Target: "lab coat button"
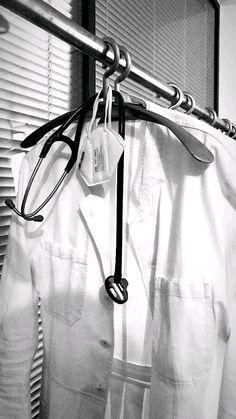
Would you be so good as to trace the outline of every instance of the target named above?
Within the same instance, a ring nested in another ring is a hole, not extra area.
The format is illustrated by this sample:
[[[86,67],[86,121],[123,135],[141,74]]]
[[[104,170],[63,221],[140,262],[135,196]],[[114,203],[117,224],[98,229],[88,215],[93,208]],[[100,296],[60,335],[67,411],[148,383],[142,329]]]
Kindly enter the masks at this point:
[[[107,340],[103,339],[102,339],[100,342],[102,346],[110,348],[108,347],[111,347],[111,345]]]
[[[96,391],[100,393],[104,393],[105,391],[104,386],[103,388],[102,384],[98,384],[97,388],[96,386]]]

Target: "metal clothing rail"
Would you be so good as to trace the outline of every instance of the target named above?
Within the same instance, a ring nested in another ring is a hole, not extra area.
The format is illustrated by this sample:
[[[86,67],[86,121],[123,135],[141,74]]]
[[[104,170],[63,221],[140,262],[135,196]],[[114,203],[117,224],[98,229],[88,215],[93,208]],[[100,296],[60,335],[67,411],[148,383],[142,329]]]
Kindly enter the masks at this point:
[[[88,31],[41,0],[0,0],[0,5],[6,8],[62,40],[104,64],[109,65],[113,62],[114,58],[113,52],[107,50],[107,46],[104,41],[92,34]],[[132,64],[131,69],[128,77],[134,81],[154,92],[158,95],[170,101],[176,97],[176,91],[174,87],[166,85],[136,67]],[[206,109],[203,109],[196,105],[192,113],[200,119],[204,120],[210,124],[212,123],[212,113]],[[220,129],[224,132],[229,132],[230,123],[218,117],[216,117],[213,127]],[[186,94],[180,107],[186,110],[189,109],[188,99]],[[120,59],[118,71],[124,70],[126,64],[124,59]],[[233,123],[229,135],[233,137],[236,133],[236,127]]]

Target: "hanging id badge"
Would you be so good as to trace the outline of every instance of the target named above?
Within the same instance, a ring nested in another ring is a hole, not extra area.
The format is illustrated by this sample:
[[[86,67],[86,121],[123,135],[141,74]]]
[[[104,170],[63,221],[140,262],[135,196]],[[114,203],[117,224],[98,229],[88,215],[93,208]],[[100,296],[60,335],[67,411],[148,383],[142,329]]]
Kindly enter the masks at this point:
[[[95,124],[101,91],[94,102],[92,118],[88,126],[87,134],[84,140],[83,145],[80,151],[80,162],[79,167],[81,176],[88,186],[92,186],[104,183],[109,181],[114,173],[121,156],[124,150],[124,140],[120,134],[114,130],[111,126],[112,102],[112,91],[110,85],[108,88],[105,109],[105,115],[104,124],[99,125]]]

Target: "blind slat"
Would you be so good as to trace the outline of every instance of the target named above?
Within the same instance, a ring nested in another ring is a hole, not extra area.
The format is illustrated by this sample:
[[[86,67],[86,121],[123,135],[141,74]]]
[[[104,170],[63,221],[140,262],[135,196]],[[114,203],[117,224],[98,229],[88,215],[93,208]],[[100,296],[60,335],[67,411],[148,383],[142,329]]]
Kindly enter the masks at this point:
[[[9,64],[9,68],[6,63],[2,61],[0,69],[0,79],[4,82],[6,81],[11,82],[19,86],[27,86],[28,89],[35,91],[39,91],[44,94],[48,95],[48,78],[41,78],[37,77],[37,81],[34,76],[34,75],[27,72],[22,72],[19,77],[19,73],[15,71],[15,67],[14,67]],[[54,94],[66,101],[68,101],[69,83],[65,85],[61,84],[54,80],[51,80],[51,88],[54,89]],[[5,66],[7,69],[7,73],[4,69]],[[34,93],[32,91],[32,96]],[[67,94],[67,96],[64,95]]]

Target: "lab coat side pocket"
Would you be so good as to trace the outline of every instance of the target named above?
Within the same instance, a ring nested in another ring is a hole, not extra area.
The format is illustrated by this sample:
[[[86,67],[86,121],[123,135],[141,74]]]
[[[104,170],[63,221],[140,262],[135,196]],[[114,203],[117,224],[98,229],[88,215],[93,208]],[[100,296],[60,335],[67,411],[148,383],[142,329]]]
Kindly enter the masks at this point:
[[[43,284],[41,291],[41,296],[42,304],[47,312],[52,316],[67,323],[70,327],[79,320],[82,314],[85,294],[87,269],[87,265],[80,260],[75,249],[69,249],[53,245],[52,243],[47,242],[44,247],[43,274],[44,275]]]
[[[213,313],[211,291],[209,284],[203,283],[190,283],[160,278],[156,281],[155,301],[154,342],[154,347],[153,360],[156,372],[160,379],[176,386],[193,386],[211,368],[213,352]]]

